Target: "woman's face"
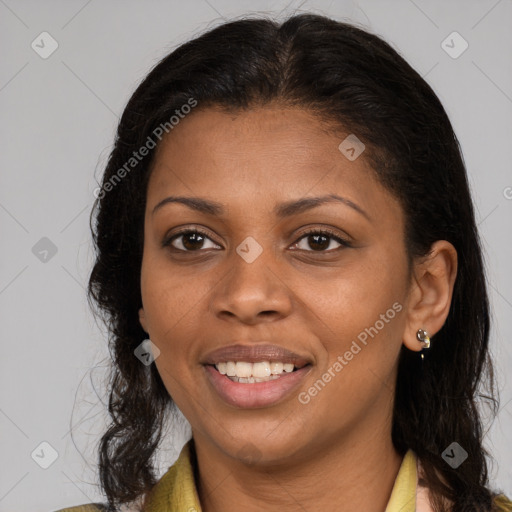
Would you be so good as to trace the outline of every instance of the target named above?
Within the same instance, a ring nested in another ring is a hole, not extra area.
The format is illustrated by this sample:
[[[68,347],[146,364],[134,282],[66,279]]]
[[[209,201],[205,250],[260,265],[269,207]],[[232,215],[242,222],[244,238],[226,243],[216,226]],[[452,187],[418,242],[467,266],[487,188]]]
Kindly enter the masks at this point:
[[[194,436],[228,455],[242,460],[248,456],[266,462],[312,456],[348,438],[389,436],[397,361],[406,322],[409,277],[404,238],[404,218],[400,205],[373,176],[363,152],[356,160],[348,140],[343,152],[337,147],[350,133],[327,131],[317,118],[303,110],[272,106],[229,115],[215,109],[197,110],[181,121],[159,146],[148,187],[141,283],[143,307],[140,312],[141,323],[161,352],[155,363],[168,392],[192,425]],[[278,373],[262,382],[235,382],[210,364],[240,361],[218,368],[239,375]],[[303,369],[280,373],[287,361]],[[186,198],[188,203],[168,200],[171,196]],[[241,364],[269,361],[270,366]],[[279,350],[294,352],[296,358],[288,357]],[[311,201],[331,196],[339,199]],[[213,351],[228,349],[223,355]]]

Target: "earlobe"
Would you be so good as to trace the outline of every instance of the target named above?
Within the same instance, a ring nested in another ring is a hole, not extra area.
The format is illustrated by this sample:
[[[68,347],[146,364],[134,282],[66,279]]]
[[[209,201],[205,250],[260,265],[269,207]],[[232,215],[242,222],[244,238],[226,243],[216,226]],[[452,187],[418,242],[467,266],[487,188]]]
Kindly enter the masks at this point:
[[[145,313],[143,308],[140,308],[139,311],[139,321],[142,328],[147,334],[148,332],[148,331],[146,323]]]
[[[452,244],[444,240],[440,240],[433,244],[428,255],[415,263],[413,271],[413,280],[409,297],[407,313],[407,321],[403,337],[403,343],[409,349],[415,351],[421,351],[424,347],[417,335],[419,329],[426,331],[430,337],[439,331],[444,324],[449,313],[457,271],[457,253]]]

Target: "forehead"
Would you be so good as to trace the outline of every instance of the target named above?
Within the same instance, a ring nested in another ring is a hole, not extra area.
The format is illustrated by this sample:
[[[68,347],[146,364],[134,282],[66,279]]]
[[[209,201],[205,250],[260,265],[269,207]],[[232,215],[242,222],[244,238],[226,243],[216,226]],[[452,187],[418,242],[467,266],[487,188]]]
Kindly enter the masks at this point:
[[[229,113],[216,108],[197,110],[183,119],[163,140],[156,153],[148,190],[148,203],[155,204],[171,193],[210,197],[227,204],[249,197],[269,205],[277,200],[332,193],[338,193],[357,203],[364,203],[367,211],[378,208],[391,197],[375,178],[364,154],[351,162],[337,147],[350,133],[323,121],[317,116],[305,110],[273,106]]]

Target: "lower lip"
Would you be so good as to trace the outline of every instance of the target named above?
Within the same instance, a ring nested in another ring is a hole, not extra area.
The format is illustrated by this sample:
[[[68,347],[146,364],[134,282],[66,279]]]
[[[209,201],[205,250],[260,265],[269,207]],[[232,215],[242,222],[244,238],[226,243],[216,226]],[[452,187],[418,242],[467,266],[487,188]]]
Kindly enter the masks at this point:
[[[244,383],[234,382],[226,376],[217,371],[215,367],[210,365],[204,365],[209,380],[220,397],[228,404],[240,408],[260,408],[276,404],[291,393],[311,370],[311,365],[306,366],[293,372],[286,373],[282,373],[278,379],[263,382],[253,383]]]

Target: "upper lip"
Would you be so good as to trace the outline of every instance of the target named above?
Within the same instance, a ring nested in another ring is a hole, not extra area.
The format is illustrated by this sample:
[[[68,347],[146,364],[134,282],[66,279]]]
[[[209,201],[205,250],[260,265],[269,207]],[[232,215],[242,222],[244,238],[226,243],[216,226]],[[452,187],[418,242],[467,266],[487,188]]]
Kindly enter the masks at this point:
[[[285,363],[290,363],[299,368],[311,363],[309,359],[277,345],[267,344],[254,344],[250,345],[234,344],[217,349],[207,354],[202,364],[213,365],[222,362],[235,361],[253,362],[268,361],[275,361]]]

